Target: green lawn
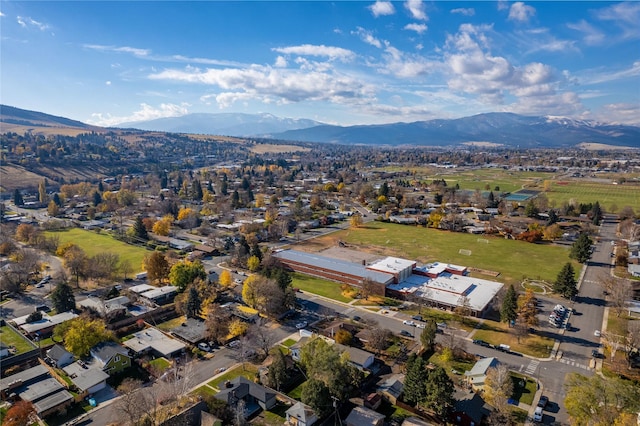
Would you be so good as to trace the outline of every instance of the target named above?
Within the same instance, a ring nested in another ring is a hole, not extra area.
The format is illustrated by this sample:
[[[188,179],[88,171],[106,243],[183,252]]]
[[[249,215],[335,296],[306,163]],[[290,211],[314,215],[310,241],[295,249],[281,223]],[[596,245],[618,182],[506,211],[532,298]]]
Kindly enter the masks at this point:
[[[503,344],[509,345],[513,351],[519,352],[537,357],[548,357],[554,344],[554,340],[534,334],[522,338],[519,344],[517,338],[505,323],[500,323],[493,321],[486,320],[474,334],[472,338],[476,339],[483,340],[494,345]]]
[[[130,262],[134,272],[138,272],[142,270],[142,262],[144,257],[151,252],[140,247],[127,244],[123,242],[116,240],[106,233],[98,233],[77,228],[74,228],[62,231],[48,231],[44,233],[49,237],[58,236],[61,244],[71,242],[77,245],[89,256],[93,256],[99,253],[114,253],[119,255],[121,260],[126,259]]]
[[[393,420],[401,423],[405,418],[413,416],[413,413],[410,412],[390,403],[390,402],[383,399],[383,401],[377,411],[384,415],[389,422]]]
[[[245,363],[244,370],[242,365],[228,371],[222,375],[208,382],[208,385],[216,389],[220,389],[220,384],[226,381],[231,380],[239,376],[243,376],[248,379],[253,381],[257,372],[257,367],[249,363]]]
[[[29,341],[21,335],[12,329],[8,326],[2,326],[0,329],[0,342],[1,342],[8,346],[14,346],[16,349],[16,354],[24,353],[37,348],[37,345],[35,346]]]
[[[640,209],[640,187],[632,184],[616,185],[609,183],[605,183],[575,180],[567,181],[554,181],[551,187],[551,191],[545,193],[550,202],[554,202],[558,206],[572,199],[579,203],[591,203],[598,201],[603,208],[610,211],[612,206],[617,206],[618,210],[625,206],[632,206],[636,212]]]
[[[342,284],[332,281],[298,273],[292,273],[292,287],[311,293],[326,297],[332,299],[344,302],[348,302],[353,299],[346,297],[342,294],[341,286]]]
[[[534,379],[526,378],[525,376],[515,373],[511,373],[511,376],[513,384],[513,392],[512,399],[513,399],[525,404],[532,405],[535,394],[537,390],[537,384]]]
[[[217,392],[215,390],[210,387],[206,385],[202,385],[202,386],[194,390],[193,393],[200,395],[206,396],[207,395],[215,395]]]
[[[409,258],[424,263],[436,261],[457,264],[501,273],[497,278],[474,273],[473,275],[483,279],[496,280],[507,283],[519,283],[525,277],[553,282],[564,264],[569,261],[569,248],[544,244],[533,244],[522,241],[508,240],[498,236],[485,236],[481,239],[488,240],[488,244],[480,242],[478,236],[465,233],[457,233],[428,228],[379,222],[371,222],[357,229],[351,229],[332,234],[331,238],[346,241],[347,243],[372,249],[381,254]],[[471,250],[472,254],[468,256],[459,253],[460,249]],[[574,262],[574,269],[579,271],[580,265]]]
[[[153,360],[149,361],[149,365],[153,367],[157,372],[164,372],[165,370],[171,366],[171,364],[169,361],[162,357],[163,358],[157,358]]]
[[[297,343],[297,341],[293,339],[289,338],[287,339],[280,344],[288,348],[292,346]]]
[[[301,398],[301,394],[303,386],[306,382],[307,381],[303,381],[302,383],[290,391],[287,395],[292,398],[298,400],[302,399]]]
[[[286,420],[286,410],[290,408],[290,406],[279,402],[268,411],[263,411],[259,414],[257,419],[253,423],[269,426],[279,426],[283,425]]]

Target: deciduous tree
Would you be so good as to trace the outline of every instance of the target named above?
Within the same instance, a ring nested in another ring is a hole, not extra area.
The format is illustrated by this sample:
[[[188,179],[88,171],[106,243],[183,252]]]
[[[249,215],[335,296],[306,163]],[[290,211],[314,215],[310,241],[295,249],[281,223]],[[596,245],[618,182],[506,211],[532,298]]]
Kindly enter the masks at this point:
[[[230,288],[233,284],[233,279],[230,272],[229,271],[225,269],[220,274],[218,281],[221,287],[226,288]]]
[[[512,395],[513,391],[513,383],[508,369],[506,365],[500,364],[496,367],[492,367],[488,369],[484,387],[486,400],[500,413],[505,416],[509,413],[508,400]]]
[[[301,401],[311,407],[318,415],[321,418],[325,416],[332,411],[332,401],[330,392],[327,386],[320,380],[310,378],[303,386],[301,394]]]
[[[113,333],[107,329],[103,320],[97,319],[90,319],[86,317],[77,317],[55,327],[62,327],[56,332],[54,328],[54,333],[63,336],[65,348],[70,352],[79,357],[87,356],[91,348],[101,342],[113,339]]]
[[[144,258],[142,267],[147,273],[147,277],[150,282],[159,282],[163,281],[167,278],[169,274],[170,268],[169,264],[164,253],[158,251],[154,251],[154,252]]]
[[[193,261],[184,260],[174,264],[171,268],[169,274],[169,280],[171,284],[177,287],[179,292],[183,291],[197,279],[206,280],[207,275],[203,265],[199,260]]]
[[[288,373],[286,361],[284,354],[280,350],[276,348],[271,353],[273,360],[269,368],[267,376],[270,382],[270,385],[278,391],[280,391],[281,386],[288,380]]]
[[[25,400],[21,400],[16,402],[9,408],[5,414],[2,424],[6,426],[26,426],[36,422],[36,412],[35,408],[31,402]]]

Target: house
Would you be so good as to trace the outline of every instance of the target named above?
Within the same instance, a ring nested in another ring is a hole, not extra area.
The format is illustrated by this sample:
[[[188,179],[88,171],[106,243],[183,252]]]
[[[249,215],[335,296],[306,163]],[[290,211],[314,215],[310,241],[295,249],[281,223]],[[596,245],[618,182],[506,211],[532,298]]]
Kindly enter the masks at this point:
[[[10,354],[10,347],[5,344],[2,342],[0,342],[0,359],[3,358],[8,357]]]
[[[317,422],[318,418],[313,409],[310,407],[300,402],[298,402],[292,406],[285,412],[286,416],[286,425],[291,426],[311,426]]]
[[[484,418],[489,416],[492,410],[490,406],[486,403],[478,393],[464,389],[457,389],[454,395],[455,402],[454,407],[450,416],[450,421],[456,425],[469,426],[473,426],[482,424]]]
[[[178,287],[174,286],[168,286],[170,285],[162,287],[153,289],[139,294],[140,297],[146,300],[151,303],[159,305],[163,305],[172,302],[177,294]]]
[[[349,362],[356,367],[360,369],[367,369],[374,363],[375,359],[374,354],[364,350],[358,348],[347,346],[340,344],[336,344],[337,348],[342,352],[346,352],[349,356]]]
[[[628,271],[631,276],[636,277],[640,277],[640,264],[628,264]]]
[[[32,403],[37,413],[41,417],[45,417],[65,410],[73,401],[73,397],[56,379],[52,378],[47,368],[41,364],[37,366],[27,369],[13,375],[0,379],[0,394],[3,399],[19,397],[18,398]]]
[[[382,403],[382,399],[383,399],[381,395],[377,393],[371,393],[367,395],[366,395],[363,402],[364,406],[373,410],[377,410],[380,406]]]
[[[243,400],[245,404],[245,415],[248,417],[260,410],[270,410],[276,403],[276,393],[254,382],[249,380],[242,376],[238,377],[225,383],[219,393],[214,397],[223,401],[234,408],[239,400]]]
[[[154,328],[151,327],[134,333],[132,338],[122,343],[127,347],[133,351],[137,356],[149,352],[156,356],[169,358],[182,354],[186,345]]]
[[[171,334],[188,343],[194,345],[202,341],[206,338],[207,332],[205,322],[201,320],[193,318],[187,318],[181,325],[171,330]]]
[[[391,403],[394,404],[401,398],[403,391],[404,387],[403,383],[404,379],[404,374],[392,374],[390,375],[382,376],[377,386],[376,391],[380,394]]]
[[[87,395],[92,394],[106,387],[106,381],[110,376],[106,372],[99,368],[93,367],[89,367],[85,364],[81,362],[76,362],[63,369],[68,375],[72,382],[83,397]]]
[[[95,361],[97,367],[111,375],[118,373],[131,366],[131,357],[130,357],[127,349],[114,342],[103,342],[90,349],[90,355]]]
[[[70,364],[74,361],[74,356],[60,345],[56,344],[50,349],[46,353],[47,357],[56,368],[62,368]]]
[[[38,336],[43,337],[51,334],[56,326],[74,318],[78,317],[78,315],[70,311],[68,312],[64,312],[56,315],[50,316],[45,313],[44,312],[41,320],[35,321],[30,323],[26,323],[26,316],[17,318],[13,320],[23,332],[32,337]]]
[[[480,390],[483,388],[487,373],[488,369],[497,367],[499,365],[499,361],[495,357],[490,357],[481,359],[475,363],[471,370],[464,373],[467,378],[468,383],[470,383],[475,390]]]
[[[104,301],[95,297],[89,297],[86,299],[79,302],[78,304],[81,308],[93,311],[102,317],[102,318],[109,319],[120,317],[126,315],[127,311],[126,304],[130,303],[129,299],[125,296],[121,296],[116,298]]]
[[[345,420],[345,424],[348,426],[382,426],[384,423],[385,415],[364,407],[358,406],[353,409]]]

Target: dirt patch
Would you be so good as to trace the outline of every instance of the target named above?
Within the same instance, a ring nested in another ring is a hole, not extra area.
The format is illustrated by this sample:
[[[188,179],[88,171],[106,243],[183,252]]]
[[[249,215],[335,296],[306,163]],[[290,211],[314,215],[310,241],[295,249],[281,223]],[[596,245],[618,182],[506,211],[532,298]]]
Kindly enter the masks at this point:
[[[380,256],[374,253],[365,252],[358,249],[354,249],[337,246],[329,247],[321,251],[321,255],[329,257],[344,260],[351,262],[358,263],[366,262],[364,263],[370,263],[380,258]]]

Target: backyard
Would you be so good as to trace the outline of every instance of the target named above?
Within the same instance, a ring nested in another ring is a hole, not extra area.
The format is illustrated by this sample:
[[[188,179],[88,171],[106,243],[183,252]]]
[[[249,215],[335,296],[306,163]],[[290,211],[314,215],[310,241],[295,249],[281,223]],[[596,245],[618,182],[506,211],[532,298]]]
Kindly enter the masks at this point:
[[[33,345],[24,337],[22,335],[6,325],[1,327],[0,328],[0,342],[10,347],[15,347],[16,351],[16,354],[27,352],[36,348],[37,347]]]

